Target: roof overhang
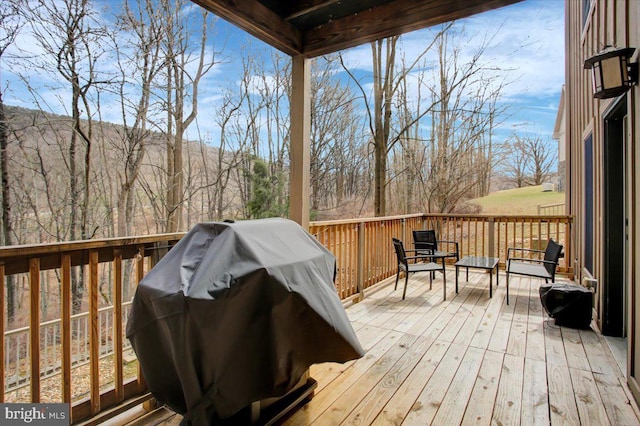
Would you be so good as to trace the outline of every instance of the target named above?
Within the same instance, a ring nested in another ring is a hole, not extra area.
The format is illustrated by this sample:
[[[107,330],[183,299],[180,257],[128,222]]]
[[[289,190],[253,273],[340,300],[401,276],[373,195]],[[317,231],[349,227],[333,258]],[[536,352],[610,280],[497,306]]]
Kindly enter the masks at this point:
[[[518,0],[319,0],[284,1],[280,0],[191,0],[218,16],[236,25],[259,39],[292,56],[299,55],[313,57],[330,53],[380,39],[459,19],[490,10],[522,1]]]

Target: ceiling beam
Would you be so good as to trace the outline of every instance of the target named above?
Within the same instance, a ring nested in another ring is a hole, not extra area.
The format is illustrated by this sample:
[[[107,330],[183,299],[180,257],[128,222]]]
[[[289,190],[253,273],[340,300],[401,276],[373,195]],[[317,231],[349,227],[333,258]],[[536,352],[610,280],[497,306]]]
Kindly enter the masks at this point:
[[[302,35],[300,31],[288,22],[256,0],[191,0],[209,11],[233,24],[274,47],[292,56],[302,54]]]
[[[304,1],[296,2],[290,5],[289,15],[284,19],[291,20],[323,8],[339,2],[341,0],[308,0]]]
[[[304,48],[303,52],[308,58],[330,53],[380,39],[447,22],[468,17],[475,14],[522,1],[522,0],[397,0],[391,3],[385,4],[352,16],[333,21],[317,29],[306,31],[303,35]]]

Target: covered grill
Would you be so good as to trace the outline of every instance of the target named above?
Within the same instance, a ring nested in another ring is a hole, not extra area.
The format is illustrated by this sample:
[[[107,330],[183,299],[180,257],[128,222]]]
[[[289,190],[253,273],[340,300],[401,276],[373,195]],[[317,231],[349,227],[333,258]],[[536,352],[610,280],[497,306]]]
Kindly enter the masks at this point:
[[[335,257],[295,222],[283,219],[265,219],[248,221],[203,223],[196,226],[172,248],[144,278],[137,289],[127,327],[127,334],[139,360],[144,377],[154,397],[185,416],[185,422],[196,424],[212,424],[228,419],[256,401],[284,395],[300,382],[311,364],[330,361],[343,362],[363,356],[363,352],[334,288]]]

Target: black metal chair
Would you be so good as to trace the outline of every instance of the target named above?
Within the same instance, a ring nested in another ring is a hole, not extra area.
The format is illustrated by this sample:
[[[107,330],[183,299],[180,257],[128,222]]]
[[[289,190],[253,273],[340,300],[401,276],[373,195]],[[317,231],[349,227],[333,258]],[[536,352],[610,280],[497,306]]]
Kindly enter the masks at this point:
[[[550,280],[554,283],[557,266],[559,259],[562,255],[563,246],[557,243],[553,239],[549,239],[545,250],[541,250],[520,248],[508,248],[508,253],[506,271],[507,293],[507,305],[509,302],[509,278],[510,274],[516,274],[540,278],[544,278],[547,284]],[[527,254],[539,257],[543,255],[543,259],[530,257],[522,257],[522,255]],[[518,258],[517,253],[521,253]]]
[[[402,299],[403,301],[405,299],[409,273],[422,272],[430,272],[429,276],[430,280],[430,291],[432,288],[432,283],[433,277],[431,272],[442,271],[445,285],[446,287],[446,273],[445,269],[444,258],[441,266],[434,262],[420,263],[410,263],[410,260],[414,262],[419,259],[429,259],[430,256],[421,255],[411,256],[407,256],[407,252],[415,253],[418,250],[405,250],[402,241],[401,241],[393,237],[393,243],[397,258],[398,264],[398,268],[394,290],[396,291],[400,273],[402,270],[405,274],[405,284]]]
[[[425,253],[435,257],[455,257],[457,262],[459,259],[459,255],[458,242],[449,240],[438,240],[436,236],[435,230],[413,230],[414,249],[420,253]],[[447,250],[439,250],[438,245],[440,242],[441,246],[446,245]]]

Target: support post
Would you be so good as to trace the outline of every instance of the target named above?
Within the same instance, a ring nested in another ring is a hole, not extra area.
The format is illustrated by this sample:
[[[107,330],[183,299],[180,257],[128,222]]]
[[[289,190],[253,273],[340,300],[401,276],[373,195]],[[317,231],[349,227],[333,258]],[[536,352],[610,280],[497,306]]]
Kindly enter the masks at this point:
[[[496,256],[495,245],[495,217],[494,219],[493,217],[488,219],[489,225],[488,235],[489,239],[488,244],[488,252],[490,257],[498,257],[500,256]]]
[[[358,234],[357,257],[357,271],[356,280],[357,290],[359,295],[357,300],[358,302],[364,299],[364,267],[365,245],[365,222],[361,222],[357,224]]]
[[[406,233],[406,219],[404,218],[401,219],[402,233],[402,239],[405,243],[408,241],[408,237]]]
[[[309,229],[310,166],[310,123],[311,119],[310,84],[310,60],[302,55],[292,57],[292,81],[290,115],[291,122],[290,145],[290,172],[289,217],[304,228]]]

